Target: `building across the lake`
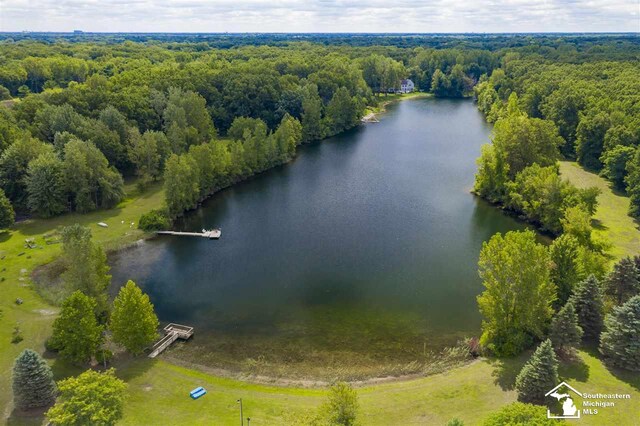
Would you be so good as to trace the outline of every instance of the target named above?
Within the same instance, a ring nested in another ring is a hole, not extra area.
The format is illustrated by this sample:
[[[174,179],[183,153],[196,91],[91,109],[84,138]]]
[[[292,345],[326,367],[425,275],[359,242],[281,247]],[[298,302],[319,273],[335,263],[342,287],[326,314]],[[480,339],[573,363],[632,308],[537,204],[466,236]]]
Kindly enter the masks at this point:
[[[403,93],[409,93],[414,91],[415,90],[415,86],[412,80],[408,79],[403,79],[401,82],[400,92]]]

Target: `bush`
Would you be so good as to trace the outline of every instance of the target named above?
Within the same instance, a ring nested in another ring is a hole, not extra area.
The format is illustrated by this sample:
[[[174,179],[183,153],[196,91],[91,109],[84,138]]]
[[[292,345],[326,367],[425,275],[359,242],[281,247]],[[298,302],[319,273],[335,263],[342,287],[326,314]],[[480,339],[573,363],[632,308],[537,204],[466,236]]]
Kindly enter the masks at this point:
[[[332,425],[351,426],[356,424],[357,411],[359,406],[357,392],[348,384],[343,382],[339,382],[331,386],[327,400],[320,408],[320,417],[326,419],[327,423]]]
[[[15,344],[19,343],[24,340],[20,327],[17,325],[13,329],[11,343]]]
[[[103,350],[98,350],[95,356],[97,363],[102,365],[103,364],[108,363],[112,360],[114,356],[113,352],[107,349],[101,349]]]
[[[548,426],[557,425],[556,420],[546,418],[546,408],[542,406],[538,406],[519,402],[515,402],[504,407],[499,411],[489,416],[482,424],[482,426]]]
[[[111,369],[103,373],[88,370],[76,377],[71,377],[59,382],[60,397],[57,402],[46,414],[50,422],[57,425],[102,425],[107,426],[116,424],[123,414],[123,407],[127,385],[115,376],[115,370]]]
[[[157,231],[169,228],[171,224],[169,219],[165,211],[161,210],[151,210],[151,211],[142,215],[139,220],[138,228],[146,232],[150,232]]]

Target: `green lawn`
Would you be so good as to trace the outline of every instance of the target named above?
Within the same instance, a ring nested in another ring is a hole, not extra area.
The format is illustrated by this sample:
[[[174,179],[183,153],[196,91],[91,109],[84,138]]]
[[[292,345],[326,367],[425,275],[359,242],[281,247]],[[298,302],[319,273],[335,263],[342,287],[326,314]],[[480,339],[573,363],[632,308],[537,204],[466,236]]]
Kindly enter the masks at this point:
[[[599,188],[602,192],[598,199],[599,205],[594,218],[596,222],[595,233],[607,239],[612,245],[610,252],[614,257],[619,258],[630,255],[640,255],[640,230],[638,224],[627,214],[629,209],[629,198],[612,190],[609,182],[596,174],[584,170],[576,162],[560,162],[560,168],[561,174],[576,186],[582,188],[594,186]]]
[[[325,390],[268,386],[221,378],[169,364],[162,361],[143,360],[122,372],[131,386],[123,424],[162,424],[171,418],[171,424],[198,424],[235,425],[238,421],[237,399],[242,397],[245,414],[258,424],[286,424],[287,420],[314,409],[321,403],[325,394]],[[441,425],[453,417],[459,417],[468,425],[477,424],[490,413],[517,398],[513,386],[515,377],[529,354],[507,361],[483,360],[440,374],[418,379],[365,386],[358,389],[361,406],[360,416],[362,424],[371,425]],[[597,416],[584,418],[579,423],[586,425],[633,425],[633,413],[640,413],[640,375],[613,375],[591,352],[580,351],[580,360],[563,365],[560,370],[561,377],[582,392],[598,393],[629,393],[633,395],[631,400],[621,402],[618,408],[609,410]],[[187,392],[198,386],[204,386],[209,393],[198,401],[192,401]]]
[[[8,233],[0,234],[0,281],[0,289],[2,293],[0,300],[0,325],[0,406],[2,410],[3,418],[9,415],[11,394],[10,388],[11,370],[14,358],[26,347],[42,352],[44,340],[50,335],[50,326],[58,310],[44,302],[34,289],[30,276],[36,267],[50,262],[60,255],[60,244],[47,245],[43,236],[52,234],[61,227],[75,223],[80,223],[91,228],[95,240],[102,244],[107,248],[114,248],[140,238],[143,233],[134,227],[130,227],[131,221],[136,224],[141,214],[162,205],[164,199],[161,184],[156,184],[141,195],[136,192],[134,184],[126,186],[127,193],[131,194],[116,208],[105,211],[98,211],[83,215],[71,214],[47,220],[32,220],[16,223]],[[10,344],[13,328],[18,323],[25,340],[17,344]],[[25,238],[34,239],[42,248],[27,249],[25,245]],[[109,228],[98,227],[97,222],[106,222]],[[14,304],[17,298],[23,299],[24,303],[20,305]],[[49,240],[53,241],[58,237],[52,236]]]

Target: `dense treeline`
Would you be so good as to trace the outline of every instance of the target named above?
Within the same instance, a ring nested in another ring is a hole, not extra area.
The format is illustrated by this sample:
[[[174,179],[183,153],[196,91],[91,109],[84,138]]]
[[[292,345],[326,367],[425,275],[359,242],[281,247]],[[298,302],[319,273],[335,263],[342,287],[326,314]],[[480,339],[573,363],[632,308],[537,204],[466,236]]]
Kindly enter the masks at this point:
[[[530,117],[548,121],[556,127],[561,140],[559,148],[563,157],[576,160],[585,168],[599,173],[609,179],[615,188],[629,193],[632,203],[630,214],[640,217],[640,115],[640,65],[637,59],[615,61],[611,59],[599,60],[573,52],[574,62],[559,63],[546,58],[543,51],[529,54],[511,53],[503,58],[501,67],[480,82],[475,88],[479,107],[491,122],[500,122],[508,113],[508,97],[517,92],[518,107]]]
[[[0,106],[0,189],[0,212],[4,227],[16,215],[34,214],[46,217],[70,211],[84,212],[117,204],[123,198],[123,177],[137,176],[140,185],[174,175],[166,167],[177,168],[173,155],[184,160],[202,154],[193,147],[207,145],[213,165],[198,164],[191,173],[218,176],[198,182],[197,196],[182,194],[183,202],[169,205],[172,216],[180,213],[177,207],[190,208],[210,192],[290,159],[295,154],[275,147],[279,127],[283,121],[300,123],[301,143],[319,140],[353,127],[368,106],[377,104],[380,94],[398,91],[402,79],[411,78],[418,88],[440,97],[470,97],[475,86],[479,106],[493,122],[508,114],[507,99],[512,92],[518,93],[518,109],[527,117],[528,129],[543,139],[549,137],[549,121],[559,128],[560,154],[574,156],[587,167],[602,168],[604,173],[621,188],[627,187],[636,205],[640,203],[640,156],[635,148],[638,142],[637,109],[637,40],[627,36],[529,36],[455,37],[307,35],[296,40],[286,35],[235,36],[223,35],[100,35],[63,36],[6,34],[0,40],[0,99],[10,99]],[[508,196],[545,180],[549,192],[558,185],[575,200],[561,207],[561,211],[574,206],[581,195],[562,184],[557,184],[547,169],[516,178],[519,160],[514,158],[506,181],[489,190],[489,197],[525,214],[552,232],[559,233],[562,215],[551,212],[555,207],[535,208],[526,200]],[[249,124],[250,135],[244,135],[243,120]],[[490,152],[484,156],[490,165]]]
[[[615,188],[631,193],[632,212],[637,218],[640,201],[640,137],[638,120],[640,109],[640,65],[631,57],[638,52],[630,49],[628,58],[613,56],[603,58],[590,52],[569,51],[561,61],[544,49],[531,51],[521,50],[503,55],[499,69],[481,77],[475,89],[479,109],[495,124],[491,144],[484,145],[479,161],[474,190],[481,196],[521,215],[540,228],[558,236],[548,247],[537,242],[532,231],[497,234],[484,244],[480,256],[479,271],[486,289],[477,300],[484,319],[481,343],[498,356],[513,356],[541,341],[539,346],[517,376],[516,387],[519,399],[524,402],[543,403],[546,390],[557,382],[558,355],[565,357],[582,343],[599,344],[600,351],[611,365],[637,371],[637,337],[640,314],[640,257],[625,258],[617,262],[611,271],[605,251],[607,243],[593,239],[591,218],[596,208],[598,192],[596,188],[578,189],[559,176],[557,162],[561,158],[576,159],[584,168],[599,172],[610,180]]]
[[[169,218],[182,213],[216,190],[293,158],[296,145],[329,137],[357,125],[367,106],[377,105],[380,94],[399,91],[402,78],[414,78],[417,87],[443,97],[467,97],[476,81],[499,65],[500,53],[477,49],[405,49],[393,46],[362,47],[293,43],[280,47],[248,46],[231,49],[213,49],[202,43],[118,42],[106,35],[101,41],[71,43],[61,40],[49,43],[44,39],[16,41],[6,38],[0,44],[0,97],[9,99],[0,109],[0,186],[7,198],[2,202],[4,222],[11,223],[15,210],[18,215],[32,214],[47,217],[71,211],[82,212],[114,206],[124,197],[123,178],[136,176],[141,187],[164,177],[167,190]],[[149,218],[155,225],[167,223],[156,212]]]
[[[568,52],[591,51],[602,53],[601,45],[605,40],[609,46],[606,53],[609,58],[612,52],[619,56],[628,56],[630,47],[638,46],[639,42],[635,34],[606,34],[606,40],[600,34],[571,34],[563,33],[517,34],[491,33],[475,34],[436,34],[412,33],[392,35],[387,33],[378,34],[311,33],[146,33],[38,33],[0,33],[0,40],[13,40],[17,41],[34,40],[50,43],[58,42],[119,44],[127,41],[138,42],[166,42],[173,50],[183,50],[187,48],[201,51],[213,48],[226,49],[242,46],[285,46],[302,41],[331,46],[356,46],[360,47],[389,46],[404,48],[426,47],[439,49],[452,48],[464,48],[494,50],[518,48],[536,48],[540,46],[549,50],[562,48],[560,54],[564,55]]]

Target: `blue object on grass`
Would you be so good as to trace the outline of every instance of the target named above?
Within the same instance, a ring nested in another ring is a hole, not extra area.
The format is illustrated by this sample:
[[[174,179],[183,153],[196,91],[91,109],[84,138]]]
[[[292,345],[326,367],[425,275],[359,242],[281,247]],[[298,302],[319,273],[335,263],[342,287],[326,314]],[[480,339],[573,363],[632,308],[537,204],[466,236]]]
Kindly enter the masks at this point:
[[[202,387],[198,387],[190,392],[190,395],[192,399],[197,399],[206,394],[208,392]]]

